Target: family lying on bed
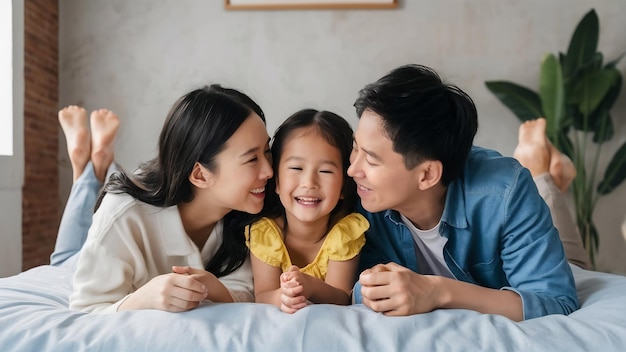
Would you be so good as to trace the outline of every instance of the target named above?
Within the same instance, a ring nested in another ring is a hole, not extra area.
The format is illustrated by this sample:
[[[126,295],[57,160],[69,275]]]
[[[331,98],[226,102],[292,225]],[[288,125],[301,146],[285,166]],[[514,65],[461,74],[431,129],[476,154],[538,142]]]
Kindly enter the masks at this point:
[[[58,112],[73,170],[74,182],[61,223],[51,265],[67,265],[75,270],[70,308],[90,312],[155,309],[177,312],[193,309],[206,299],[215,302],[268,302],[291,314],[311,303],[360,304],[387,315],[411,315],[443,308],[460,308],[501,315],[517,321],[552,314],[569,314],[579,307],[569,261],[587,269],[590,265],[561,193],[568,187],[576,171],[545,138],[545,120],[539,119],[522,124],[514,159],[472,145],[478,127],[477,112],[472,99],[459,88],[443,82],[433,70],[416,64],[399,67],[361,90],[354,105],[360,121],[354,133],[346,120],[328,111],[302,110],[292,115],[277,130],[270,148],[263,110],[244,93],[216,85],[195,90],[181,97],[171,108],[161,131],[156,158],[139,166],[132,174],[118,169],[114,162],[114,142],[120,119],[108,109],[91,112],[89,128],[86,110],[72,105]]]

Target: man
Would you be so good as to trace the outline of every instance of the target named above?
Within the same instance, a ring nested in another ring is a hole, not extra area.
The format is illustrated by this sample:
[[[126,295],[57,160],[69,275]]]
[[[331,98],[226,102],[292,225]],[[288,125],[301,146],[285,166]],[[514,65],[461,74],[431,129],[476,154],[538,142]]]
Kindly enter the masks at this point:
[[[387,315],[409,315],[445,308],[471,309],[483,313],[498,314],[519,321],[549,314],[567,314],[579,308],[573,277],[548,208],[540,196],[529,172],[514,159],[502,157],[498,152],[472,146],[478,123],[476,109],[470,97],[457,87],[443,83],[435,72],[425,66],[407,65],[398,68],[361,90],[355,105],[360,121],[354,135],[354,146],[348,173],[356,181],[364,213],[371,225],[361,256],[361,275],[354,291],[354,300]]]

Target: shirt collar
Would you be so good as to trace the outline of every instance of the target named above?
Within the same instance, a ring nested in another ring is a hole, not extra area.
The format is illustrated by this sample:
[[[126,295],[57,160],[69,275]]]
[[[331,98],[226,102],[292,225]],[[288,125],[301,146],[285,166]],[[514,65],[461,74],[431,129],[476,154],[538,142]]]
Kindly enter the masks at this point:
[[[462,179],[455,179],[448,187],[446,195],[446,199],[442,216],[441,222],[456,228],[467,228],[468,226],[465,209],[465,198],[462,185],[461,186]],[[386,210],[384,216],[396,225],[404,224],[403,223],[400,213],[394,210]]]
[[[468,224],[466,216],[465,194],[463,191],[462,178],[457,178],[448,186],[442,219],[442,221],[450,226],[457,228],[467,228]]]
[[[183,226],[178,207],[176,205],[161,209],[155,217],[156,221],[158,221],[160,230],[157,234],[160,238],[163,244],[163,248],[168,256],[188,256],[195,252],[197,249],[191,240],[187,235]]]

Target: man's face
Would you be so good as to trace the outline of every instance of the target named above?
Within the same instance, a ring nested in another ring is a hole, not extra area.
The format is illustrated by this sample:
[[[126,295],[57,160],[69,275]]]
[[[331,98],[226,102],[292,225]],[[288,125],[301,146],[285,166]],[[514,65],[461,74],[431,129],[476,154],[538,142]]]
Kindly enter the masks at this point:
[[[350,157],[351,165],[348,170],[348,175],[352,177],[357,184],[357,191],[361,199],[363,207],[370,212],[376,212],[391,209],[401,211],[410,209],[419,196],[418,181],[419,166],[407,171],[402,155],[393,151],[391,140],[385,135],[382,124],[382,118],[377,114],[369,110],[365,110],[361,117],[354,135],[353,150]]]

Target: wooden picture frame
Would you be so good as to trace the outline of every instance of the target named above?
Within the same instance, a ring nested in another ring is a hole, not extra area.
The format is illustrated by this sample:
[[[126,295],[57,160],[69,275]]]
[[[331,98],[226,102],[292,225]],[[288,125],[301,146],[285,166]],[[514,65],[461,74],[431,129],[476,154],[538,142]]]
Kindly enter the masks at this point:
[[[303,9],[390,9],[398,7],[398,0],[225,0],[225,9],[230,10],[287,10],[292,9],[296,10]]]

